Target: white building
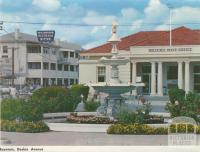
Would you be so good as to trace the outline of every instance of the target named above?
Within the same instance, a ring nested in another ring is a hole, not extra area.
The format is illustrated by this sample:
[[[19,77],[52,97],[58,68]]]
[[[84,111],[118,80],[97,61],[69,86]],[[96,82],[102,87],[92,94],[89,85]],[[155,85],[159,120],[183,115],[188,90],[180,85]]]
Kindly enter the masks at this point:
[[[40,44],[38,41],[36,36],[28,34],[22,33],[18,30],[12,33],[6,34],[0,37],[0,71],[1,83],[6,84],[10,84],[12,76],[12,48],[14,48],[14,77],[15,75],[14,84],[17,86],[27,84],[47,86],[50,85],[63,85],[67,86],[73,84],[78,83],[78,68],[79,53],[81,49],[79,45],[71,43],[66,42],[62,42],[58,40],[54,43],[49,45]]]
[[[184,27],[180,27],[173,30],[171,34],[172,36],[172,45],[170,46],[170,31],[143,31],[121,38],[121,40],[116,47],[118,47],[120,56],[129,58],[130,62],[124,66],[119,66],[119,76],[120,80],[124,83],[135,83],[141,81],[145,83],[145,87],[143,87],[143,94],[157,95],[162,96],[166,94],[169,88],[177,86],[187,92],[190,91],[195,91],[200,93],[200,30],[195,30]],[[79,82],[85,84],[89,83],[108,82],[110,71],[110,67],[98,63],[98,60],[102,57],[111,57],[111,43],[106,43],[106,44],[84,51],[80,53],[81,59],[79,62]]]

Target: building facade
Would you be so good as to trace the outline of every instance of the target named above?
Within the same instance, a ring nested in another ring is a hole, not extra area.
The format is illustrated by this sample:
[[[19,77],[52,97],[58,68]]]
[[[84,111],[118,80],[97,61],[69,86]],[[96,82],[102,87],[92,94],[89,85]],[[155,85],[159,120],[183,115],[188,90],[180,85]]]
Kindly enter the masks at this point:
[[[52,85],[67,86],[78,83],[78,68],[79,53],[81,49],[79,45],[62,41],[56,40],[54,43],[47,45],[39,43],[36,36],[28,34],[22,33],[17,29],[15,32],[4,35],[0,37],[0,72],[1,84],[6,85],[10,85],[13,77],[12,69],[14,69],[14,82],[15,86],[22,86],[26,84],[34,85],[47,86]]]
[[[193,91],[200,93],[200,30],[195,30],[184,27],[180,27],[175,29],[171,31],[171,47],[170,44],[170,31],[144,31],[133,34],[122,38],[118,44],[119,54],[122,57],[130,58],[130,62],[128,64],[119,67],[119,76],[120,80],[124,83],[134,83],[141,82],[145,83],[145,88],[144,86],[141,93],[156,96],[160,96],[167,95],[168,89],[174,87],[178,87],[185,90],[186,92]],[[110,71],[110,67],[99,64],[98,61],[102,56],[111,57],[111,43],[106,43],[106,44],[81,52],[81,59],[79,62],[79,82],[84,84],[93,83],[104,82],[108,82]],[[84,72],[87,70],[89,72]]]

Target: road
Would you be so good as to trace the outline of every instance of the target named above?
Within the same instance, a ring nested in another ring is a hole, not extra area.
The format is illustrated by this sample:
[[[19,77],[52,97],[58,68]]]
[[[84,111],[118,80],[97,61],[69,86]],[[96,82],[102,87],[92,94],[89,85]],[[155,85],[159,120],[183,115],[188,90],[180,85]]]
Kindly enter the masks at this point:
[[[152,145],[156,146],[163,145],[167,145],[168,141],[168,136],[166,135],[109,135],[105,133],[92,133],[70,132],[57,132],[35,133],[23,133],[5,132],[1,132],[1,137],[3,137],[11,141],[11,142],[12,143],[8,145],[29,146],[60,146],[73,146],[77,145],[82,146],[97,146],[108,145],[113,146],[120,145],[118,146],[126,145],[130,145],[134,146],[139,145]],[[197,136],[198,140],[199,142],[200,140],[200,135]]]
[[[94,145],[98,146],[103,145],[167,145],[167,136],[165,135],[156,135],[152,136],[144,135],[109,135],[105,133],[91,133],[71,132],[56,132],[36,133],[23,133],[5,132],[1,132],[1,136],[11,141],[11,144],[8,145],[12,145],[29,146],[27,145],[34,146],[39,146],[43,145],[48,146],[55,146],[86,145]]]

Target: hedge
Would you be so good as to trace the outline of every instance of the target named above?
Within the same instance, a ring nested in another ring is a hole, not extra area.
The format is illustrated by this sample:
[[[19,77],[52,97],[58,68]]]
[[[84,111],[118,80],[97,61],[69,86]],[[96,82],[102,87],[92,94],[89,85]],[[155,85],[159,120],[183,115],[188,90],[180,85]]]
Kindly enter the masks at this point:
[[[81,97],[79,96],[83,95],[83,101],[86,101],[88,97],[89,91],[89,87],[87,86],[82,85],[84,84],[74,84],[76,85],[72,85],[72,87],[70,89],[71,94],[74,96]]]
[[[84,98],[83,98],[85,102],[88,96],[89,88],[88,86],[80,85],[73,85],[70,89],[54,86],[52,87],[42,88],[34,92],[32,96],[32,100],[38,104],[42,109],[44,113],[64,112],[73,112],[81,100],[81,94],[83,94]]]
[[[20,122],[5,120],[1,120],[0,123],[1,131],[14,132],[19,132],[32,133],[45,132],[49,131],[49,127],[43,122],[42,121],[34,122],[30,122],[24,121]]]
[[[121,124],[113,124],[115,125],[111,125],[107,130],[107,133],[110,134],[126,134],[143,135],[167,135],[168,133],[168,128],[161,127],[157,128],[153,127],[143,124],[133,124],[129,125]],[[185,132],[185,128],[186,129],[184,124],[180,124],[178,128],[178,133],[182,133]],[[175,131],[175,125],[172,125],[170,126],[172,131],[171,133],[174,133]],[[188,132],[193,132],[193,128],[194,129],[191,125],[189,126],[188,127]],[[200,126],[197,126],[197,134],[200,134]]]
[[[29,99],[30,100],[26,101],[22,99],[14,99],[10,98],[8,99],[4,99],[1,103],[1,119],[6,120],[16,120],[16,119],[24,121],[38,121],[42,119],[42,111],[41,107],[37,105],[38,104]]]
[[[96,111],[99,106],[100,106],[100,102],[92,100],[88,101],[86,101],[85,104],[85,109],[87,112],[91,112]]]
[[[199,119],[198,115],[200,112],[200,96],[198,94],[191,92],[190,92],[185,95],[185,94],[184,90],[179,89],[175,88],[174,89],[170,89],[169,92],[170,102],[166,104],[166,105],[165,109],[169,112],[172,118],[182,116],[190,117],[194,119],[196,122],[200,122],[200,117]]]

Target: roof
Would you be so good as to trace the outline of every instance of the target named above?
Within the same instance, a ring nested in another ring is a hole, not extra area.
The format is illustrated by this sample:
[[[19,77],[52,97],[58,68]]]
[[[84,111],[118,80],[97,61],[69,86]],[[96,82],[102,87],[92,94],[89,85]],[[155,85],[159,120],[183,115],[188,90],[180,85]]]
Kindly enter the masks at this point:
[[[56,43],[57,45],[64,49],[72,49],[77,51],[81,51],[82,49],[80,45],[74,43],[70,43],[66,41],[59,41],[59,44]]]
[[[21,42],[27,42],[36,43],[40,43],[37,38],[37,36],[25,33],[19,32],[18,33],[18,40],[16,41]],[[62,48],[67,49],[80,50],[78,51],[82,50],[81,46],[77,44],[69,42],[63,41],[59,41],[59,44],[56,43],[58,42],[54,42],[52,45],[58,46]],[[7,42],[15,42],[15,32],[11,32],[13,33],[10,33],[0,36],[0,43]]]
[[[170,32],[168,31],[143,31],[121,38],[121,40],[117,45],[118,49],[121,50],[129,50],[131,46],[165,46],[169,45],[170,41]],[[172,45],[200,45],[200,30],[193,30],[189,28],[183,26],[172,30]],[[81,53],[81,54],[90,53],[110,53],[112,48],[111,43],[108,43],[101,45],[87,50],[82,52]]]
[[[39,43],[39,42],[36,36],[20,32],[18,34],[19,40],[17,41],[33,42]],[[13,42],[15,39],[15,32],[11,32],[13,33],[10,33],[0,36],[0,42]]]

